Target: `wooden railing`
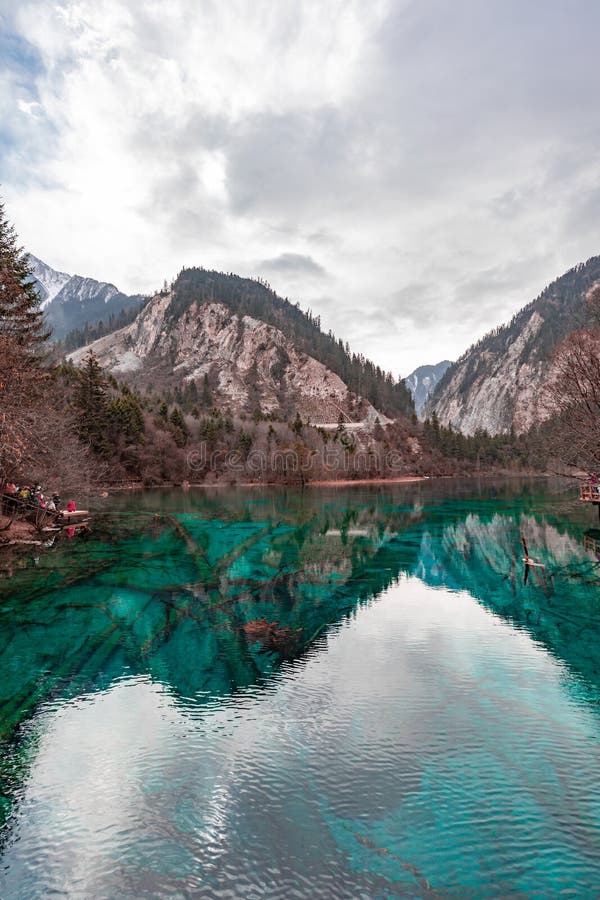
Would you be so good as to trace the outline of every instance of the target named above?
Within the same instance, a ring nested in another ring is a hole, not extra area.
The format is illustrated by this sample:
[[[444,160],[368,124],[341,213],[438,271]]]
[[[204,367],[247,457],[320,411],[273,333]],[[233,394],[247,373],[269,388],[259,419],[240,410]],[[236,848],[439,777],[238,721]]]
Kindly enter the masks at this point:
[[[580,500],[586,502],[600,503],[600,484],[594,484],[587,482],[580,485]]]
[[[584,534],[584,548],[586,551],[594,553],[596,557],[600,559],[600,532],[596,532],[595,534]]]

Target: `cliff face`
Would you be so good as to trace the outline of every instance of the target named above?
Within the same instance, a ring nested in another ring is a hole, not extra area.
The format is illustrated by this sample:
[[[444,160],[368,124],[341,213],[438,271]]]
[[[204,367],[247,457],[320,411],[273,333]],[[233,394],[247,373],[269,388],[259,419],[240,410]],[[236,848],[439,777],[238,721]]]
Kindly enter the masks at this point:
[[[434,408],[442,424],[451,424],[466,434],[472,434],[478,429],[484,429],[491,434],[507,432],[513,428],[518,432],[524,432],[536,422],[543,421],[549,414],[543,389],[549,370],[548,359],[535,359],[532,351],[543,324],[541,315],[534,311],[514,339],[498,354],[487,348],[456,364],[442,390],[435,393],[428,408]]]
[[[169,388],[194,384],[197,392],[208,389],[215,402],[236,411],[274,413],[288,417],[296,412],[315,423],[336,423],[341,412],[345,419],[358,420],[377,417],[378,413],[371,404],[352,393],[341,378],[313,357],[301,351],[277,328],[250,316],[233,313],[226,305],[216,301],[194,301],[176,316],[172,314],[172,294],[157,296],[146,305],[131,324],[73,352],[69,358],[78,365],[91,348],[104,368],[131,381],[138,387]]]
[[[519,434],[548,418],[552,412],[552,404],[544,389],[550,375],[554,350],[568,334],[586,322],[585,295],[592,285],[600,279],[600,257],[594,257],[571,270],[548,286],[539,297],[519,312],[510,323],[491,332],[471,348],[446,371],[426,404],[425,415],[436,412],[441,423],[452,426],[467,434],[472,434],[478,429],[485,429],[491,434],[508,432],[512,428]]]

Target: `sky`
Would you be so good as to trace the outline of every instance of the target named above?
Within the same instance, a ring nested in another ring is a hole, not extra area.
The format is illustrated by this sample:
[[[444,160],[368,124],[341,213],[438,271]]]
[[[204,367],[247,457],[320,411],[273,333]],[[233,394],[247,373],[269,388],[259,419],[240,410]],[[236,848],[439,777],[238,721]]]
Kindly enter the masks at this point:
[[[587,0],[313,0],[0,0],[0,192],[23,245],[56,269],[113,282],[125,292],[151,292],[185,266],[198,265],[266,279],[277,292],[321,316],[322,325],[395,375],[407,375],[415,366],[455,358],[492,327],[504,322],[562,272],[600,251],[600,67],[597,62],[600,4]]]

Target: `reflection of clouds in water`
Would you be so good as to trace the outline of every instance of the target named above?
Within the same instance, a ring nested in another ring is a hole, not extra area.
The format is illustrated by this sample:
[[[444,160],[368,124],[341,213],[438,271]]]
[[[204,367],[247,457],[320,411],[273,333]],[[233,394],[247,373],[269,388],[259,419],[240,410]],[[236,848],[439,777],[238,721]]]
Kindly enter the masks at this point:
[[[426,531],[422,536],[418,561],[412,571],[429,585],[456,591],[464,590],[515,628],[524,630],[567,664],[580,680],[578,689],[591,699],[597,698],[600,687],[598,680],[600,646],[597,640],[597,592],[600,581],[594,558],[580,541],[543,518],[522,513],[512,516],[497,514],[488,518],[473,513],[453,524],[444,525],[438,534]],[[525,567],[521,535],[525,537],[530,557],[540,565]]]
[[[153,686],[145,678],[117,683],[110,691],[84,696],[56,708],[51,705],[42,711],[39,723],[44,730],[26,788],[25,800],[19,812],[17,829],[21,839],[28,843],[31,867],[47,869],[48,883],[71,885],[83,896],[93,896],[98,870],[113,865],[124,848],[135,811],[139,807],[141,786],[137,773],[139,762],[169,735],[169,723],[161,710],[163,693],[160,686]],[[63,848],[59,859],[54,852],[57,843]]]
[[[357,843],[360,865],[352,861],[353,833],[365,834],[374,846],[391,848],[384,867],[393,879],[401,877],[406,858],[436,884],[444,884],[437,853],[452,872],[456,853],[462,854],[459,883],[465,885],[483,855],[501,869],[502,841],[514,842],[520,827],[512,818],[517,787],[531,798],[527,836],[523,831],[522,859],[531,859],[531,834],[541,841],[586,818],[585,794],[597,772],[597,725],[589,710],[564,694],[564,670],[545,650],[473,601],[467,593],[435,589],[405,575],[396,586],[331,630],[303,660],[287,664],[262,688],[254,687],[203,707],[177,701],[165,688],[144,678],[123,679],[107,691],[47,707],[39,718],[40,748],[25,786],[16,826],[18,841],[7,850],[5,887],[13,889],[17,878],[46,891],[67,885],[82,896],[101,896],[111,889],[123,897],[139,896],[142,885],[156,893],[219,885],[245,890],[248,885],[297,878],[301,896],[318,896],[324,870],[334,874],[346,895],[366,895],[381,873],[378,854],[366,855]],[[550,776],[539,781],[536,753],[550,773],[576,759],[580,774],[559,787]],[[494,829],[493,839],[476,824],[483,808]],[[442,815],[448,828],[442,842],[435,816]]]
[[[498,867],[498,844],[514,839],[514,805],[528,797],[536,824],[510,852],[528,871],[532,839],[572,848],[591,820],[585,805],[600,783],[595,724],[588,704],[597,680],[597,587],[562,577],[561,567],[584,573],[592,564],[577,540],[541,516],[538,505],[513,493],[464,501],[459,483],[425,483],[400,490],[339,492],[185,494],[186,528],[218,571],[218,588],[203,586],[181,539],[167,524],[142,538],[139,518],[118,520],[119,537],[98,535],[84,547],[45,560],[81,580],[51,594],[38,588],[15,603],[3,623],[11,642],[0,698],[26,697],[7,722],[32,716],[40,752],[15,748],[16,766],[30,752],[30,774],[15,776],[16,811],[0,894],[9,897],[32,887],[80,890],[82,896],[178,896],[228,882],[242,894],[276,879],[283,892],[299,885],[306,895],[375,896],[393,893],[385,875],[409,877],[400,860],[418,868],[437,887],[477,870],[479,851]],[[245,623],[263,618],[303,632],[308,652],[269,675],[280,661],[246,638]],[[561,587],[550,596],[539,572],[524,587],[520,531]],[[115,499],[116,509],[177,507],[180,494]],[[54,688],[54,672],[71,673],[61,697],[95,686],[99,691],[35,708]],[[472,826],[483,809],[495,832],[493,841]],[[445,853],[467,858],[459,865],[447,856],[445,873],[438,870]],[[260,537],[266,520],[284,523]],[[199,586],[196,597],[181,587],[183,580]],[[553,785],[563,783],[564,814]],[[570,837],[560,830],[569,818]]]

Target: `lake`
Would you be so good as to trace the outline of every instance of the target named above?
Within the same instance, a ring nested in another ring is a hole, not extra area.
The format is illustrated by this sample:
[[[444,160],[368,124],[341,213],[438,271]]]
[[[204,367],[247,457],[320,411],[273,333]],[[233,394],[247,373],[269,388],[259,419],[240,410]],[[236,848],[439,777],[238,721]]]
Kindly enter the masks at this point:
[[[566,481],[473,479],[429,481],[403,485],[304,490],[222,489],[121,494],[98,503],[91,534],[4,568],[0,584],[0,898],[284,897],[289,898],[598,898],[600,891],[600,538],[595,512],[575,501],[576,491]],[[522,536],[538,566],[525,567]]]

